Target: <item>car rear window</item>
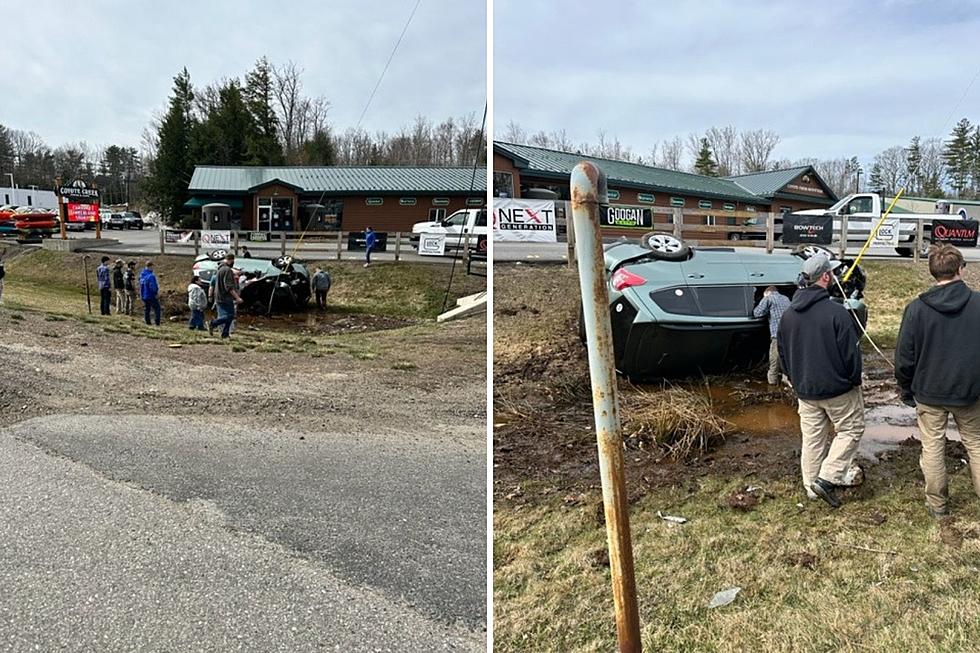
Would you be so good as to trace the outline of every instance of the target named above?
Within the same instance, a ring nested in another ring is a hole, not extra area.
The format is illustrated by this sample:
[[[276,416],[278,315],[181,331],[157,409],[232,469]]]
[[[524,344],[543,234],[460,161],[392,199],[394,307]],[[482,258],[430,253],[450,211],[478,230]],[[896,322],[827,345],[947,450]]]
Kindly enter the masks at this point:
[[[671,314],[713,317],[751,317],[752,313],[754,289],[750,286],[696,286],[664,289],[650,292],[650,298],[664,311]]]

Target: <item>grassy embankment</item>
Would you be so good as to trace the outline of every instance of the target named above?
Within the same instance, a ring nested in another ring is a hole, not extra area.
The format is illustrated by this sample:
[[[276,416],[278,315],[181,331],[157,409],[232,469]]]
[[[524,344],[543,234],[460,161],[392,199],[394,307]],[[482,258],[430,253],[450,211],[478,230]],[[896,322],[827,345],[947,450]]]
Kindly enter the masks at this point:
[[[980,607],[980,505],[958,453],[949,458],[953,520],[939,524],[926,515],[915,444],[890,453],[868,469],[868,480],[838,512],[805,498],[796,475],[765,481],[756,506],[738,510],[727,501],[732,493],[759,482],[753,473],[734,478],[702,474],[680,477],[675,485],[652,488],[630,504],[644,651],[850,651],[883,650],[945,651],[976,650],[980,627],[975,615]],[[602,498],[596,484],[582,494],[532,490],[546,481],[529,479],[513,496],[497,492],[494,510],[494,638],[496,651],[614,651],[615,634],[604,528],[597,520],[595,506]],[[867,263],[870,334],[884,348],[894,344],[904,304],[930,284],[926,266],[902,262]],[[531,290],[517,296],[499,275],[495,304],[542,311],[536,319],[554,328],[524,328],[511,316],[495,327],[495,356],[508,361],[555,347],[555,329],[567,329],[574,321],[575,301],[550,313]],[[518,273],[525,279],[540,272],[549,278],[541,296],[576,297],[575,277],[562,270],[524,268]],[[715,592],[735,586],[743,588],[732,605],[710,610],[706,607]],[[672,525],[656,517],[657,510],[690,519],[685,525]],[[968,267],[968,280],[977,288],[980,278]],[[724,446],[713,455],[725,456]]]
[[[30,249],[5,257],[7,274],[4,304],[6,309],[46,313],[49,321],[70,319],[102,324],[105,331],[131,334],[185,345],[211,343],[217,340],[186,330],[185,321],[169,322],[166,315],[185,312],[186,287],[190,279],[191,258],[177,256],[152,256],[161,288],[165,322],[160,329],[146,327],[142,321],[142,304],[138,301],[136,319],[114,315],[108,318],[98,316],[98,292],[95,285],[95,271],[100,255],[91,255],[88,264],[94,316],[88,314],[82,255]],[[441,311],[449,273],[448,266],[406,263],[392,264],[380,263],[366,269],[356,262],[325,261],[321,263],[331,274],[333,283],[328,300],[327,319],[342,316],[373,316],[407,324],[397,331],[402,335],[430,332],[434,327],[431,320]],[[369,339],[364,333],[336,334],[326,337],[300,333],[302,329],[264,328],[260,331],[240,329],[229,345],[238,350],[253,349],[260,351],[297,351],[320,355],[346,349],[358,357],[374,357],[386,338]],[[484,279],[467,276],[457,268],[450,294],[449,305],[453,306],[457,297],[484,289]],[[144,259],[138,259],[137,270],[143,267]],[[319,262],[309,262],[311,270]]]

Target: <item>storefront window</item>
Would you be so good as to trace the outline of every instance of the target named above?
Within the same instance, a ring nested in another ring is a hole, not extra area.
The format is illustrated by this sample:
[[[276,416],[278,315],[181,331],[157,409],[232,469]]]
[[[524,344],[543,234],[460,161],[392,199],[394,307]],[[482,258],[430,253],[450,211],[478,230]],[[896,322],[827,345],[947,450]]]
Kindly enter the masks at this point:
[[[493,175],[494,193],[496,197],[510,198],[514,197],[514,193],[513,174],[508,172],[499,172],[495,171]]]

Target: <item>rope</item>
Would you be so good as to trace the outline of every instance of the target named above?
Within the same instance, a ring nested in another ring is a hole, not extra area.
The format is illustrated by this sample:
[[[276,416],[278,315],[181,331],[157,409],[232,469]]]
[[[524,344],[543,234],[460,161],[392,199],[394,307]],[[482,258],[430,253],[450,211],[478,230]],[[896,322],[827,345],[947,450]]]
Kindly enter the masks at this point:
[[[861,330],[863,334],[882,358],[894,369],[894,364],[892,360],[888,358],[873,340],[853,309],[846,306],[845,307],[851,315],[855,322]],[[832,275],[836,284],[846,301],[847,297],[840,280],[836,275]],[[845,275],[845,281],[850,272],[856,266],[856,262],[848,271]]]

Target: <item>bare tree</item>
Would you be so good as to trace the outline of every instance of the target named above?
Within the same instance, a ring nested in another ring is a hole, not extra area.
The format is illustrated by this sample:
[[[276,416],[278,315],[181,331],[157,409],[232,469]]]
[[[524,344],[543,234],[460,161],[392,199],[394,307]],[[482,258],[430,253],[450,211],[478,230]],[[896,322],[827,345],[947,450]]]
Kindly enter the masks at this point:
[[[684,143],[682,137],[678,135],[672,139],[664,141],[661,146],[659,158],[656,160],[659,167],[679,171],[683,169],[683,155]]]
[[[884,188],[870,190],[884,190],[887,194],[895,193],[905,182],[907,175],[907,165],[904,147],[899,146],[893,146],[876,155],[874,162],[879,166],[881,182]]]
[[[510,120],[505,127],[500,140],[511,143],[518,144],[527,144],[527,133],[519,124],[512,120]]]
[[[706,131],[705,136],[707,138],[718,167],[718,174],[722,177],[741,174],[740,146],[738,132],[734,126],[729,125],[723,128],[711,127]]]
[[[766,171],[769,167],[769,160],[775,148],[780,141],[780,136],[771,130],[759,129],[754,131],[743,132],[740,136],[740,157],[742,172],[747,173]]]
[[[301,78],[303,69],[291,61],[281,66],[273,67],[273,81],[275,109],[277,119],[280,126],[284,153],[288,162],[297,150],[300,144],[298,125],[301,121],[302,85]]]

